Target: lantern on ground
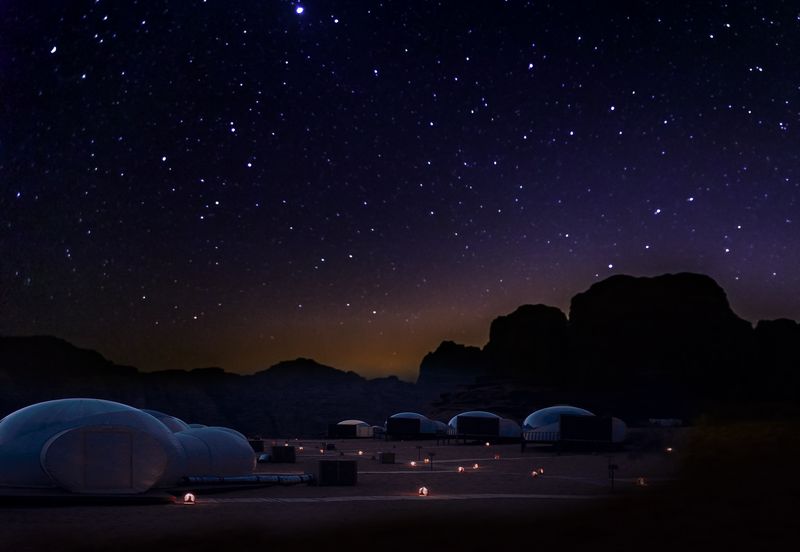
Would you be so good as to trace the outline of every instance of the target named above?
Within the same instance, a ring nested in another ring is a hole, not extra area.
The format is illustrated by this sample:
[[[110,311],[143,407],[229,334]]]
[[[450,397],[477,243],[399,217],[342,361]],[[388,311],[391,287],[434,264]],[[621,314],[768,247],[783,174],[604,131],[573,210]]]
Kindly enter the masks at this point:
[[[459,473],[463,473],[465,472],[465,468],[463,466],[459,466],[457,469],[458,474]]]
[[[423,486],[419,488],[418,493],[419,496],[428,496],[429,492],[428,488],[424,486]]]
[[[183,497],[183,504],[190,505],[196,504],[196,498],[194,494],[190,492],[187,492]]]
[[[479,464],[477,463],[476,462],[473,466],[473,469],[477,470],[479,468]]]

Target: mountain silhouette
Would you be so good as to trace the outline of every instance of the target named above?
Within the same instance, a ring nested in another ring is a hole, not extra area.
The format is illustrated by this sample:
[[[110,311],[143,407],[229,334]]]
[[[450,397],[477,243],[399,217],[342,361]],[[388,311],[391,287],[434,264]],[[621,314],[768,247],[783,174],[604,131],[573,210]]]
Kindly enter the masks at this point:
[[[524,305],[490,323],[489,340],[482,348],[445,341],[422,359],[416,385],[392,377],[370,379],[304,358],[285,361],[251,375],[234,374],[215,367],[142,373],[133,367],[117,365],[98,353],[50,336],[0,337],[0,416],[40,400],[82,396],[103,398],[171,413],[189,422],[229,426],[251,435],[283,436],[323,436],[328,424],[354,417],[379,425],[393,412],[412,410],[444,417],[466,410],[490,410],[519,420],[532,410],[555,403],[576,403],[600,413],[612,413],[632,420],[653,417],[691,417],[703,412],[709,402],[737,403],[781,401],[788,405],[800,403],[800,325],[790,319],[759,321],[755,328],[732,311],[723,289],[709,276],[681,272],[653,277],[613,276],[572,297],[568,318],[559,308],[543,305]]]

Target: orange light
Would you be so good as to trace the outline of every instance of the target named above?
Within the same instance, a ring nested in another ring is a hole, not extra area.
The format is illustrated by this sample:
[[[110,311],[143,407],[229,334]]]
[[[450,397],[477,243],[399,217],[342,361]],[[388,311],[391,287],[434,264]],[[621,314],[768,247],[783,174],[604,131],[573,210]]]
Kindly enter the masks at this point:
[[[419,496],[428,496],[429,492],[428,488],[424,486],[422,487],[420,487],[418,491]]]
[[[425,464],[429,464],[430,462],[430,458],[426,457],[423,461]]]
[[[183,504],[196,504],[196,498],[194,494],[190,492],[184,495],[183,500]]]

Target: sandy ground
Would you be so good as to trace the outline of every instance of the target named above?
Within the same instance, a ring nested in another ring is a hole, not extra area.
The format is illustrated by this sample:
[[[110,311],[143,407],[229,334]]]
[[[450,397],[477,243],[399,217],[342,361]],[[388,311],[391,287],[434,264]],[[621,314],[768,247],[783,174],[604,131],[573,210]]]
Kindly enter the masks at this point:
[[[0,509],[0,550],[88,549],[155,547],[160,542],[179,549],[182,537],[196,542],[197,535],[208,535],[211,539],[227,534],[282,538],[386,522],[395,519],[419,520],[428,518],[477,519],[487,516],[522,516],[532,518],[595,506],[614,497],[650,493],[674,479],[680,459],[680,448],[669,454],[661,448],[647,452],[575,453],[529,448],[522,454],[519,445],[440,444],[430,441],[399,442],[368,439],[364,440],[291,440],[297,451],[296,464],[257,464],[257,473],[316,473],[320,459],[355,460],[358,464],[357,486],[325,487],[304,485],[263,487],[218,493],[197,489],[197,504],[20,506],[5,504]],[[380,464],[377,459],[379,451],[396,453],[396,464]],[[613,494],[607,466],[617,464]],[[430,489],[427,498],[417,495],[422,485]],[[334,443],[336,450],[319,452],[327,443]],[[530,472],[541,469],[545,472],[535,477]],[[636,484],[643,477],[647,486]]]

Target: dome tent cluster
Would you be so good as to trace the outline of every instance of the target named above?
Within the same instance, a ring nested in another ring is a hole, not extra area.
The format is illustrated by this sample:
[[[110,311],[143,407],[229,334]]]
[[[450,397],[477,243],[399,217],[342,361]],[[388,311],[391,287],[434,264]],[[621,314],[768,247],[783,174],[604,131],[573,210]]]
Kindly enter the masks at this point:
[[[571,436],[578,436],[582,433],[592,432],[603,437],[597,440],[606,440],[611,443],[623,443],[627,434],[627,426],[621,419],[609,417],[599,417],[585,409],[567,405],[557,405],[536,410],[526,417],[521,427],[516,421],[485,411],[466,411],[452,417],[448,424],[430,419],[424,415],[412,412],[403,412],[392,415],[387,420],[385,426],[386,435],[395,438],[432,438],[436,437],[491,438],[505,440],[519,440],[545,442],[556,442]]]
[[[37,403],[13,412],[0,421],[0,487],[22,489],[60,489],[76,493],[113,495],[143,493],[152,489],[174,487],[184,478],[202,476],[234,476],[251,474],[255,465],[255,456],[246,438],[231,428],[190,425],[175,417],[156,411],[138,409],[121,403],[99,399],[71,398]]]

